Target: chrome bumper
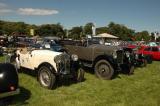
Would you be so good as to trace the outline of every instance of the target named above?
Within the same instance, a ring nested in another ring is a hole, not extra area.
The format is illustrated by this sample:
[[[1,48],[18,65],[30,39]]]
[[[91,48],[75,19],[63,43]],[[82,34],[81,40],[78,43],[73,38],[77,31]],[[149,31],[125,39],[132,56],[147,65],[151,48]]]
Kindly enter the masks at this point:
[[[16,89],[15,91],[7,92],[0,94],[0,98],[2,98],[15,95],[20,93],[20,89]]]

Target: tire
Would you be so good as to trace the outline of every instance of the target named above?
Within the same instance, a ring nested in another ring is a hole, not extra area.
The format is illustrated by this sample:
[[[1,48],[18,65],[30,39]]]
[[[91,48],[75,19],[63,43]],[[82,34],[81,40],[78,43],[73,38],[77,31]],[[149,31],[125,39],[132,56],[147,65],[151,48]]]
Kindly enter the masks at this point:
[[[108,61],[104,60],[100,60],[95,64],[94,71],[95,69],[95,74],[98,78],[107,80],[111,79],[114,73],[114,69],[113,68]]]
[[[147,61],[148,60],[144,59],[144,64],[143,62],[145,68],[147,65]]]
[[[147,61],[148,60],[144,59],[141,66],[144,67],[148,66],[147,65]]]
[[[84,72],[83,68],[78,68],[80,69],[76,70],[73,77],[74,81],[78,82],[82,82],[84,80],[84,76],[85,70]]]
[[[128,74],[131,75],[134,73],[134,69],[135,69],[133,65],[131,66],[129,66],[129,70]]]
[[[52,69],[50,65],[42,65],[38,70],[38,80],[41,86],[48,89],[53,89],[55,86],[56,78],[55,74],[54,74]]]
[[[148,55],[149,56],[146,56],[147,63],[149,64],[153,63],[151,62],[153,61],[152,56]]]

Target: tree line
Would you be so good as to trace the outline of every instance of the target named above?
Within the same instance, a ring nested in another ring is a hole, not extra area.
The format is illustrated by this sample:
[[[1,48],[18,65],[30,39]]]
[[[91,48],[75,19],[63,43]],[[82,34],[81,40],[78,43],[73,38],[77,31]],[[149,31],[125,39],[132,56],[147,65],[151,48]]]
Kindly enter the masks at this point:
[[[51,24],[37,25],[33,25],[27,24],[23,22],[12,22],[4,21],[0,20],[0,35],[5,35],[3,34],[10,35],[16,34],[21,35],[26,35],[31,36],[30,33],[30,29],[34,29],[35,35],[38,35],[42,37],[47,36],[55,36],[63,38],[81,39],[82,37],[86,37],[86,35],[92,35],[92,28],[94,25],[91,21],[83,26],[76,26],[70,29],[66,29],[59,23],[55,24]],[[110,22],[109,24],[103,27],[100,27],[96,28],[96,34],[104,33],[108,33],[118,37],[122,40],[131,40],[142,41],[140,40],[148,41],[154,39],[153,33],[151,37],[148,31],[145,31],[137,32],[134,30],[129,28],[124,25],[120,24],[117,24],[113,22]]]

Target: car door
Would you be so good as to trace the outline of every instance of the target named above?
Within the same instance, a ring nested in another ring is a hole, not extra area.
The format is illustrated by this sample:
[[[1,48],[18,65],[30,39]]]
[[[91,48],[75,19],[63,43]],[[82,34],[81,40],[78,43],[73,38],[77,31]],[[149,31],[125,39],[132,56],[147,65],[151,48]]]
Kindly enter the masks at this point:
[[[145,49],[144,47],[143,54],[148,55],[152,55],[151,51],[151,47],[146,47]]]
[[[32,65],[31,62],[33,61],[31,52],[27,51],[26,53],[21,53],[20,56],[20,62],[21,66],[26,68],[31,69]]]

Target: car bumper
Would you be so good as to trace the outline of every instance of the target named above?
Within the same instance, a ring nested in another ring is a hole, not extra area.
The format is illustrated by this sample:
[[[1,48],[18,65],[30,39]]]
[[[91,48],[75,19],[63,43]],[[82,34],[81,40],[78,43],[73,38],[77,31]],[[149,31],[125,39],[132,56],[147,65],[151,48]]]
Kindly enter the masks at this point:
[[[0,94],[0,98],[2,98],[15,95],[20,93],[20,89],[16,89],[15,91],[7,92]]]

